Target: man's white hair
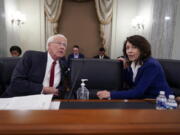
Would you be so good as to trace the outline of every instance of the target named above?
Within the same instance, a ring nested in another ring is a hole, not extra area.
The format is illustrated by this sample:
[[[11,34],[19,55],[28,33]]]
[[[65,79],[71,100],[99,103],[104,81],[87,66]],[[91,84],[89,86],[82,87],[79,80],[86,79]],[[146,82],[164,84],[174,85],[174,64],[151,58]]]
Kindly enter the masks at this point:
[[[61,34],[58,34],[54,35],[48,38],[46,45],[46,49],[48,50],[48,47],[49,43],[53,42],[55,38],[59,37],[64,38],[67,42],[67,38],[63,35]]]

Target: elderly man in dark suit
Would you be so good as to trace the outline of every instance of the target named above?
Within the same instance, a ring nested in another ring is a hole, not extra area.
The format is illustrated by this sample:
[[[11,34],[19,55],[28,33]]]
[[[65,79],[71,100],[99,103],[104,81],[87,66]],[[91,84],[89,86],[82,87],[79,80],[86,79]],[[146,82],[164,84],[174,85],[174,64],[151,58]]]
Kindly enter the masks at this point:
[[[65,53],[67,46],[67,40],[65,36],[60,34],[58,34],[49,38],[47,42],[47,46],[48,52],[30,51],[25,52],[25,53],[21,59],[17,64],[15,68],[12,76],[10,85],[3,94],[2,97],[8,97],[21,96],[37,94],[52,94],[61,98],[65,98],[64,97],[65,92],[63,82],[64,84],[64,78],[66,67],[64,60],[62,59],[65,54]]]

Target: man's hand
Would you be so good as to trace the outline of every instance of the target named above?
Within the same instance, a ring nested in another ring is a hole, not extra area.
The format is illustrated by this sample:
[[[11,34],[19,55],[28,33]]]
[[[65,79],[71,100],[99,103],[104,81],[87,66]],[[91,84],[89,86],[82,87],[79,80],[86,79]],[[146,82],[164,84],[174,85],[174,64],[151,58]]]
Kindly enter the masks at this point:
[[[59,94],[59,93],[58,89],[57,89],[53,87],[45,87],[44,86],[43,91],[42,93],[47,94],[52,94],[56,96],[60,95]]]

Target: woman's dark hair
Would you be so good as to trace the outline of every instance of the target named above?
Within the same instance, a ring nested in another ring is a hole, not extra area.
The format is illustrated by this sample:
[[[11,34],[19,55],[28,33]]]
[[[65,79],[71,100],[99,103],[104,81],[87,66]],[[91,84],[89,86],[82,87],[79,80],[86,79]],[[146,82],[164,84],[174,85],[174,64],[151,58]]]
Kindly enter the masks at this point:
[[[127,42],[131,43],[133,46],[137,47],[140,51],[140,55],[138,61],[138,63],[139,61],[141,65],[142,63],[142,62],[151,56],[151,46],[149,42],[148,43],[147,39],[142,36],[138,35],[132,35],[134,36],[127,37],[126,41],[124,43],[123,49],[123,53],[125,57],[128,57],[126,53],[126,46]]]
[[[18,55],[21,55],[22,51],[20,47],[18,46],[11,46],[10,48],[10,52],[15,51],[16,51],[20,54]]]

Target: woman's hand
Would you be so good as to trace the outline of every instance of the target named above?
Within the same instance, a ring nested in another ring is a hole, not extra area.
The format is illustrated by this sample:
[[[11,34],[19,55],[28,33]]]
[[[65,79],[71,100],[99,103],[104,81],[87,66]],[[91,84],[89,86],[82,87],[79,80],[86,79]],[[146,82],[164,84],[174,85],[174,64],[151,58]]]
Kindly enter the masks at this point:
[[[126,58],[120,57],[116,60],[121,61],[123,62],[123,66],[125,70],[128,66],[129,66],[128,61]]]
[[[106,90],[102,90],[104,91],[98,91],[97,93],[97,97],[98,95],[99,99],[108,98],[109,100],[110,96],[110,92]]]

